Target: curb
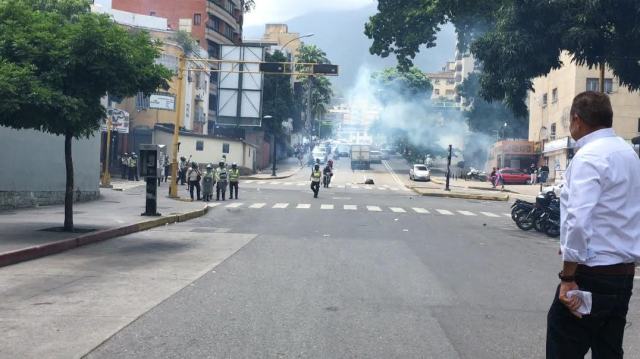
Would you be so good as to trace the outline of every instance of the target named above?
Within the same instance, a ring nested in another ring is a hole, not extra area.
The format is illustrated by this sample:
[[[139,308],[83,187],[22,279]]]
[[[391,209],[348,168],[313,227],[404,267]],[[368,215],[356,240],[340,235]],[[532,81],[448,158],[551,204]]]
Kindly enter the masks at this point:
[[[261,177],[257,176],[240,176],[241,181],[242,180],[270,180],[285,179],[289,178],[293,176],[302,170],[305,167],[302,167],[295,170],[291,173],[286,175],[276,176]]]
[[[502,201],[509,201],[509,195],[501,195],[503,196],[495,195],[471,194],[451,192],[421,192],[412,187],[408,187],[416,193],[422,196],[446,198],[470,199],[479,200]]]
[[[187,221],[205,215],[208,211],[208,207],[204,207],[203,209],[181,214],[166,216],[151,220],[124,226],[102,230],[72,238],[42,244],[8,252],[0,253],[0,267],[2,267],[59,253],[71,249],[142,231],[172,223]]]

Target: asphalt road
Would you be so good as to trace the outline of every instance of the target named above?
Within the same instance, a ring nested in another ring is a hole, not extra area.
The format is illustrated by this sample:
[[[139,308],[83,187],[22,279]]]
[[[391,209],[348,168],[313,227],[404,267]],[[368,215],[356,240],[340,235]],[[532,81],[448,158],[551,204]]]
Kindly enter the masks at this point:
[[[407,176],[405,164],[398,160],[388,161],[396,176],[379,164],[366,173],[348,170],[348,159],[338,161],[333,188],[321,190],[320,199],[313,199],[308,183],[309,170],[305,169],[290,179],[243,183],[240,199],[219,204],[205,217],[179,225],[232,234],[254,234],[255,238],[218,266],[141,316],[90,353],[89,358],[504,358],[544,358],[546,314],[557,284],[556,274],[560,265],[556,242],[542,235],[519,231],[506,215],[509,211],[507,203],[419,197],[401,187]],[[625,348],[629,357],[640,357],[638,330],[632,325],[627,331]],[[638,296],[632,299],[629,322],[640,322]],[[365,189],[360,183],[367,176],[373,177],[376,184]]]

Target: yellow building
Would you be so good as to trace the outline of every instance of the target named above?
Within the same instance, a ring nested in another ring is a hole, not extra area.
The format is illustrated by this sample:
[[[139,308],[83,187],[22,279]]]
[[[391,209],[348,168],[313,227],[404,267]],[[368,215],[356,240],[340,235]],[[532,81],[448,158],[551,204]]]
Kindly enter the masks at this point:
[[[431,96],[431,100],[436,101],[456,101],[456,62],[447,62],[440,72],[426,74],[427,78],[430,80],[433,87],[433,91]]]
[[[300,38],[300,34],[295,32],[289,32],[287,24],[266,24],[265,28],[265,32],[263,36],[263,40],[273,42],[280,47],[284,46],[283,51],[289,54],[294,58],[298,55],[298,52],[303,43]]]
[[[573,98],[578,94],[587,90],[598,91],[599,87],[599,69],[575,65],[567,53],[562,53],[561,58],[563,66],[556,70],[552,70],[548,75],[534,79],[533,84],[534,92],[530,92],[528,100],[529,104],[529,140],[535,142],[540,156],[540,165],[545,164],[550,168],[550,179],[560,178],[564,172],[574,152],[574,141],[570,138],[569,123],[570,118],[569,114]],[[617,134],[629,142],[640,133],[640,92],[631,92],[625,87],[620,85],[618,79],[613,76],[611,70],[607,68],[605,72],[605,90],[610,96],[614,114],[613,127]]]

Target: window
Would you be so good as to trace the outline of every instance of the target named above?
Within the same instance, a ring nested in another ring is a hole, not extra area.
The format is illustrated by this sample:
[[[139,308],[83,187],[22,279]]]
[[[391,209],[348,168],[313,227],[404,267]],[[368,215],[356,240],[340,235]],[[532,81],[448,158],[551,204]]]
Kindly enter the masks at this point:
[[[201,14],[199,13],[195,13],[193,17],[193,25],[199,26],[200,24],[201,26]]]
[[[156,16],[156,12],[154,11],[150,11],[149,15],[152,16]]]
[[[220,19],[211,14],[209,14],[209,19],[207,22],[207,27],[217,32],[220,32],[220,23],[221,23]]]
[[[227,24],[225,22],[224,30],[224,34],[226,38],[232,39],[233,37],[233,28]]]
[[[216,94],[210,94],[209,97],[209,110],[216,111],[217,109],[217,105],[218,99]]]
[[[455,84],[455,80],[453,79],[447,79],[447,84]]]
[[[451,96],[455,94],[454,90],[447,89],[445,93],[447,96]]]
[[[550,140],[555,140],[556,138],[556,124],[554,123],[552,123],[550,127]]]
[[[208,51],[208,55],[213,58],[219,58],[220,56],[220,45],[212,41],[208,40],[207,41]]]
[[[227,0],[225,3],[224,7],[227,12],[232,13],[233,13],[234,7],[234,5],[231,0]]]
[[[558,89],[556,88],[555,87],[552,91],[552,103],[554,103],[558,102]]]
[[[545,107],[547,106],[548,100],[548,95],[546,92],[544,95],[543,93],[542,100],[542,106]]]
[[[435,95],[440,95],[440,90],[439,89],[435,89],[434,91]]]
[[[137,111],[141,111],[149,109],[150,103],[150,98],[147,96],[142,92],[138,92],[136,96],[136,109]]]
[[[600,91],[599,82],[599,78],[587,78],[586,81],[586,90],[589,91],[596,91],[596,92]],[[608,93],[612,93],[613,91],[613,79],[608,78],[610,79],[605,79],[605,92]]]
[[[638,120],[638,129],[637,129],[640,134],[640,117]]]
[[[203,151],[204,147],[204,142],[205,141],[199,140],[197,141],[196,142],[196,151]]]
[[[223,143],[223,147],[222,152],[225,154],[229,154],[230,146],[228,143]]]
[[[433,82],[436,84],[440,84],[440,80],[438,79],[437,79]]]

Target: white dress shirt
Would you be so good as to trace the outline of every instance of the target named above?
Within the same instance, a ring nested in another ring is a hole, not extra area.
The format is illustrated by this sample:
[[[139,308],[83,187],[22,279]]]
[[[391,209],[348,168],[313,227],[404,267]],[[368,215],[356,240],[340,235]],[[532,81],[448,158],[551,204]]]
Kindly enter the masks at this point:
[[[576,144],[578,149],[565,174],[566,182],[561,192],[561,230],[560,243],[564,261],[594,266],[640,262],[640,160],[630,145],[616,135],[612,129],[601,129],[581,138]]]

